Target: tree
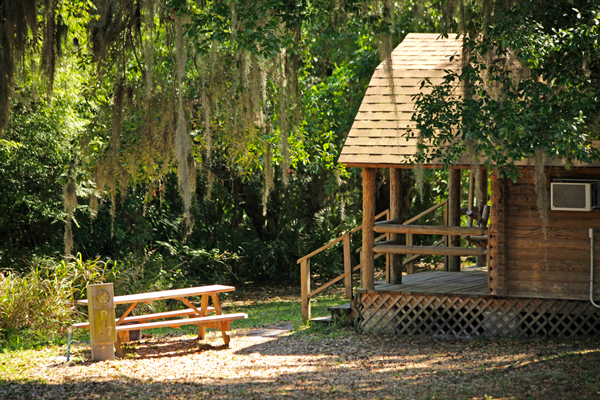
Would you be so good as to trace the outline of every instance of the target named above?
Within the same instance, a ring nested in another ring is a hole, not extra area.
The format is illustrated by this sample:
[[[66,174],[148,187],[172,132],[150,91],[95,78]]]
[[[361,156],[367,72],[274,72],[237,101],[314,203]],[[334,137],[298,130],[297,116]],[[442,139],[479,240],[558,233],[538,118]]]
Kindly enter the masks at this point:
[[[466,154],[476,163],[496,168],[502,176],[516,179],[519,173],[514,162],[532,157],[536,157],[536,165],[543,167],[543,157],[562,159],[567,166],[577,161],[584,163],[599,159],[600,154],[592,143],[599,135],[600,86],[600,6],[594,2],[576,1],[545,2],[533,1],[503,7],[501,2],[495,2],[494,12],[489,15],[487,25],[482,18],[473,24],[464,37],[463,69],[448,74],[443,84],[434,88],[432,93],[416,97],[419,111],[416,115],[417,127],[429,146],[421,146],[421,161],[440,158],[450,166]],[[462,96],[454,95],[457,84],[465,88]]]

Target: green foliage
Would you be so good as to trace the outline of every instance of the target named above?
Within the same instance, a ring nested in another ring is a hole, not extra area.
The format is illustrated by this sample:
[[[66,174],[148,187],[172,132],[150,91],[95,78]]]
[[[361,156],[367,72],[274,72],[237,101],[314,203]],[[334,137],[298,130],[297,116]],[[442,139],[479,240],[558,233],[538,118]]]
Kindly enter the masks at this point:
[[[60,334],[64,336],[66,327],[77,321],[86,320],[87,309],[75,306],[75,301],[87,297],[86,289],[89,284],[106,283],[113,283],[115,295],[165,290],[191,286],[196,282],[191,282],[179,264],[175,265],[153,251],[142,257],[129,255],[119,262],[98,260],[98,258],[84,261],[81,254],[63,261],[52,258],[35,258],[28,271],[22,273],[6,270],[0,273],[0,342],[12,343],[17,336],[27,335],[29,343],[34,343],[37,339],[56,340]],[[136,308],[135,313],[146,313],[166,310],[174,304],[163,304],[141,305]],[[125,312],[124,306],[118,306],[117,312]]]
[[[58,223],[62,218],[62,188],[58,180],[63,172],[63,166],[69,161],[65,150],[68,146],[68,139],[64,134],[61,120],[64,115],[60,108],[50,108],[38,103],[23,104],[18,102],[13,108],[12,122],[9,126],[0,150],[0,204],[0,265],[16,265],[21,257],[30,258],[32,253],[50,254],[59,249],[62,243],[61,235],[57,235],[62,229],[62,224]]]
[[[84,293],[87,285],[115,279],[115,271],[105,263],[98,260],[94,260],[83,262],[80,257],[67,261],[58,261],[47,258],[39,258],[34,260],[29,271],[23,274],[11,271],[0,272],[0,339],[6,339],[12,334],[19,330],[27,330],[37,336],[42,337],[52,338],[72,322],[78,313],[75,307],[74,300],[85,297]]]
[[[113,283],[121,294],[187,285],[233,282],[296,280],[299,273],[296,260],[360,223],[360,171],[346,171],[335,163],[375,66],[380,62],[379,49],[383,36],[390,35],[393,46],[409,31],[439,29],[441,10],[437,4],[421,9],[415,25],[416,1],[397,8],[391,21],[382,16],[383,3],[346,2],[342,5],[326,1],[298,3],[228,1],[198,5],[183,1],[131,3],[107,0],[110,7],[94,7],[88,1],[62,2],[55,11],[69,28],[56,74],[52,99],[38,96],[38,88],[44,88],[47,78],[36,69],[39,57],[34,50],[26,54],[23,74],[18,76],[10,122],[0,146],[0,194],[8,201],[0,203],[0,266],[26,275],[36,254],[55,258],[63,253],[63,220],[72,222],[73,252],[82,254],[81,260],[117,260]],[[180,98],[191,143],[190,154],[176,162],[173,147]],[[272,167],[285,166],[286,151],[292,164],[281,174],[273,174],[271,194],[267,198],[267,212],[260,207],[266,181],[263,177],[267,147],[272,149]],[[336,275],[343,267],[335,250],[314,260],[313,272],[324,277]],[[183,159],[189,164],[191,203],[184,207],[177,175]],[[61,194],[66,183],[76,184],[77,206],[70,217],[63,209]],[[176,43],[175,18],[183,18],[182,47]],[[194,229],[187,231],[181,217],[189,205]],[[177,57],[177,48],[186,50]]]
[[[465,154],[470,156],[475,164],[480,163],[497,168],[503,176],[515,179],[519,172],[513,163],[534,156],[536,149],[541,149],[548,158],[562,159],[567,166],[575,162],[589,163],[600,158],[600,153],[591,144],[599,135],[598,115],[600,110],[600,9],[595,2],[555,2],[550,5],[534,2],[520,3],[511,8],[499,10],[486,34],[482,36],[467,36],[464,40],[470,62],[458,72],[448,74],[443,84],[435,88],[431,94],[417,96],[419,111],[416,115],[417,127],[432,144],[426,148],[421,146],[422,162],[440,157],[448,165],[454,164]],[[466,94],[460,98],[455,95],[457,84],[465,86]],[[459,141],[453,140],[458,131]]]

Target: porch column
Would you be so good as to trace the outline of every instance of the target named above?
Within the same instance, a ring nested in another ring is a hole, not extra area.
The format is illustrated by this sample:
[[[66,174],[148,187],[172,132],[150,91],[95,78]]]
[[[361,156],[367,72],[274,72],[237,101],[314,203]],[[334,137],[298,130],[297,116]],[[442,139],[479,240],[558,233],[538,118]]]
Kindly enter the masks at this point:
[[[479,167],[479,170],[477,182],[478,189],[476,193],[481,194],[481,200],[478,196],[477,201],[477,205],[481,206],[487,204],[488,200],[488,169],[484,167]]]
[[[488,204],[488,169],[483,167],[479,167],[476,184],[478,189],[477,190],[478,195],[476,200],[478,207],[479,205],[482,210],[484,205]],[[486,263],[487,257],[478,256],[476,259],[476,263],[477,267],[483,267]]]
[[[362,236],[362,250],[361,254],[362,276],[362,288],[366,290],[374,290],[374,254],[373,250],[374,244],[374,234],[375,200],[376,191],[375,182],[376,169],[372,168],[363,168],[363,213]]]
[[[402,206],[403,192],[402,179],[403,173],[402,169],[396,168],[390,168],[390,219],[400,223],[404,222],[401,220],[402,214]],[[394,284],[401,284],[402,282],[403,256],[398,254],[390,254],[390,272],[389,283]],[[400,240],[402,235],[396,234],[390,234],[390,240]]]
[[[449,172],[448,193],[448,226],[460,226],[460,221],[461,179],[461,170],[456,168],[450,168]],[[448,271],[453,272],[460,272],[460,256],[448,256]],[[449,236],[449,247],[460,247],[461,240],[461,236]]]

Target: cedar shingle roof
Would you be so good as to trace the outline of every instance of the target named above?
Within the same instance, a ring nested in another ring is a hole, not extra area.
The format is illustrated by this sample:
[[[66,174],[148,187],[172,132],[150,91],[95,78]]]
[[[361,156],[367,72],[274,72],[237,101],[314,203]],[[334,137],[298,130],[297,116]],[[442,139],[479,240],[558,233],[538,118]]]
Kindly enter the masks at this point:
[[[389,78],[385,72],[383,63],[378,66],[371,80],[360,108],[345,143],[338,161],[349,166],[366,166],[383,167],[404,164],[410,161],[416,150],[417,139],[413,137],[407,138],[407,129],[416,127],[411,119],[414,112],[414,103],[412,95],[422,92],[426,93],[431,92],[429,88],[420,89],[421,82],[428,77],[433,85],[442,83],[446,70],[454,70],[460,68],[459,56],[462,48],[462,39],[457,39],[455,34],[450,34],[448,39],[441,38],[439,34],[419,34],[413,33],[407,35],[403,42],[392,52],[392,58],[395,100],[392,96]],[[451,63],[450,59],[451,55],[455,57]]]
[[[413,33],[407,35],[404,40],[392,53],[395,101],[392,97],[389,78],[384,71],[383,63],[378,66],[372,78],[360,108],[337,161],[351,167],[396,167],[412,163],[412,158],[417,150],[417,137],[408,137],[408,128],[415,128],[415,123],[411,120],[415,104],[411,96],[420,92],[428,93],[432,90],[426,87],[420,88],[421,82],[427,78],[435,85],[442,82],[447,70],[455,70],[460,68],[459,56],[462,51],[462,39],[457,39],[456,34],[449,34],[447,39],[441,38],[439,34],[421,34]],[[545,166],[565,167],[564,160],[546,157]],[[600,167],[600,160],[585,164],[575,161],[570,164],[574,167]],[[515,165],[522,167],[530,167],[534,165],[533,159],[516,160]],[[472,161],[465,155],[459,164],[454,167],[470,167]],[[592,141],[593,148],[600,148],[600,141]],[[449,60],[454,55],[453,62]],[[461,94],[457,88],[457,95]]]

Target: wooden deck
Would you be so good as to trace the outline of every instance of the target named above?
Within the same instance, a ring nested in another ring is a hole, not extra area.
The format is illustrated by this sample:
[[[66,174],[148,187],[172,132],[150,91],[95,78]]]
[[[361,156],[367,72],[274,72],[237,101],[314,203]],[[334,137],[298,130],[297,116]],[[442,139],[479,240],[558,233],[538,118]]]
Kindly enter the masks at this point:
[[[472,271],[456,272],[432,271],[403,276],[403,284],[397,285],[376,282],[374,290],[358,290],[352,306],[355,328],[360,332],[374,334],[403,335],[427,335],[464,338],[481,336],[492,337],[542,337],[559,338],[600,336],[600,309],[596,309],[589,301],[516,297],[501,297],[488,294],[487,271]]]
[[[471,297],[478,297],[488,295],[488,283],[487,272],[483,271],[464,271],[460,272],[431,271],[403,276],[403,284],[387,284],[383,281],[375,282],[375,291],[370,291],[358,290],[364,293],[390,293],[411,294],[428,295],[432,294],[437,295],[467,295]]]

